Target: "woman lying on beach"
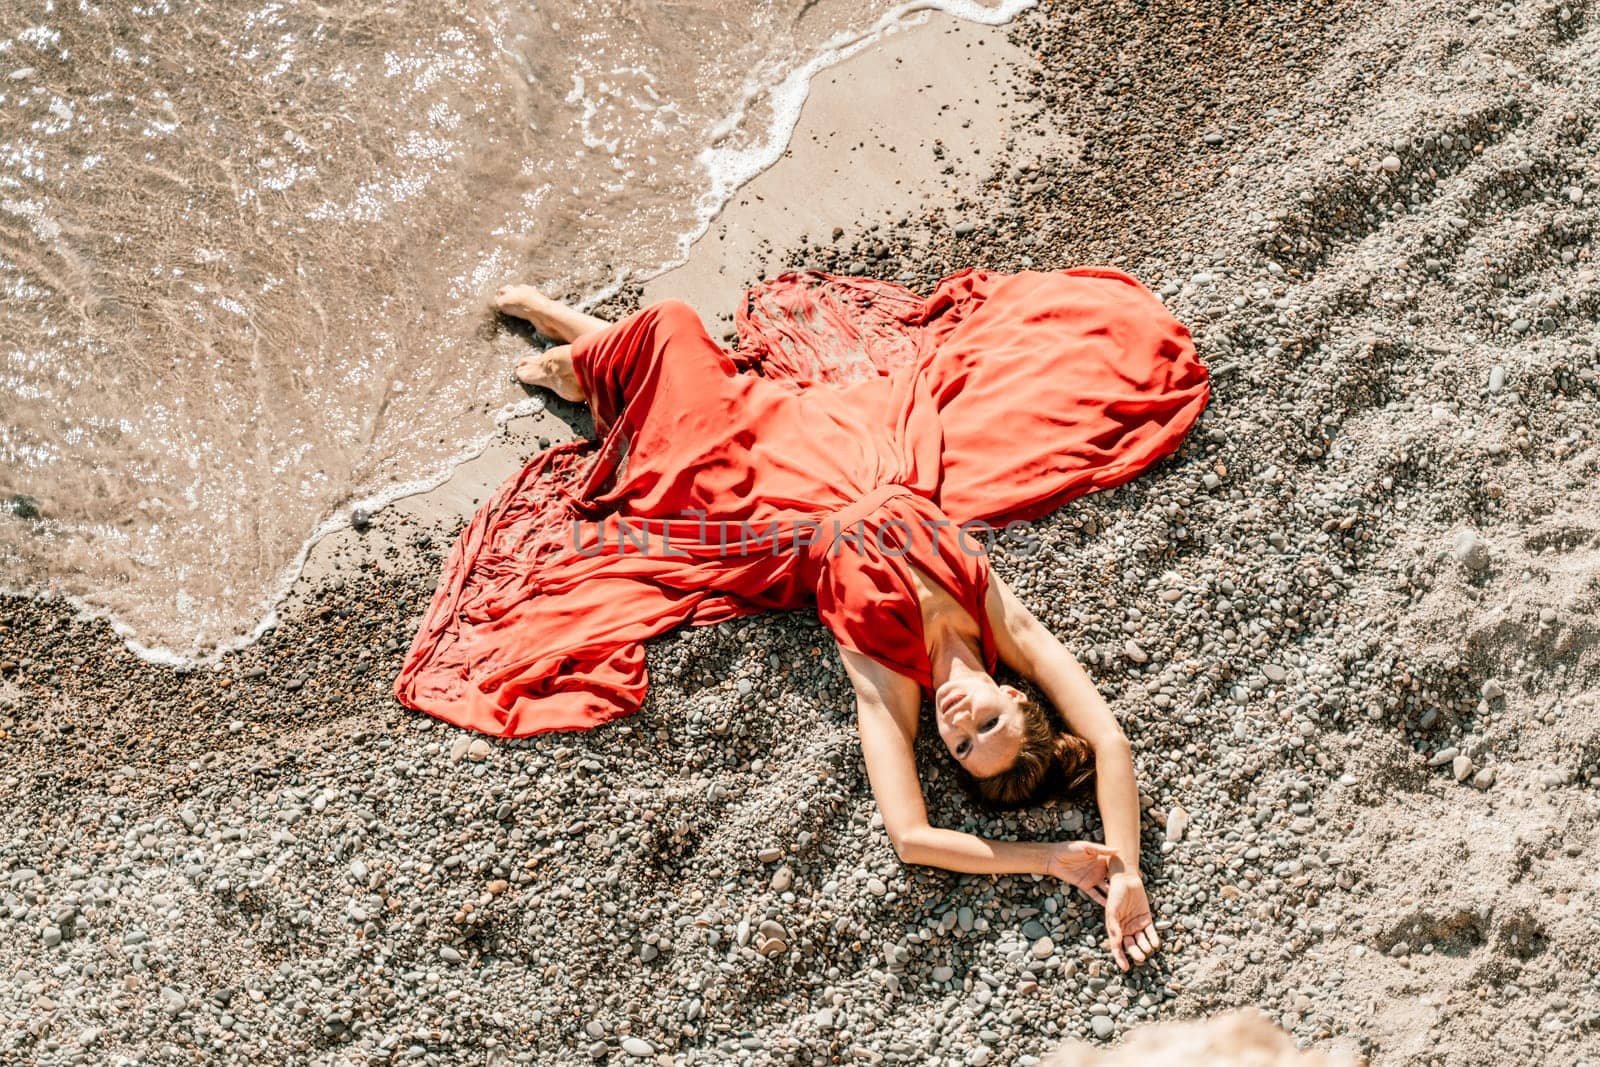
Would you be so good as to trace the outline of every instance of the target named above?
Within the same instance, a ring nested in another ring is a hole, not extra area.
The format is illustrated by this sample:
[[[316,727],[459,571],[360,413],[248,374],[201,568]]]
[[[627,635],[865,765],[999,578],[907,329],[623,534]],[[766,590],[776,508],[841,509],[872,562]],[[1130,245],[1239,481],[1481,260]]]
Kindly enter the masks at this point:
[[[988,568],[992,527],[1044,515],[1075,495],[1124,482],[1176,447],[1206,403],[1206,378],[1186,332],[1145,289],[1118,271],[1086,270],[1005,275],[969,270],[946,279],[926,301],[886,282],[791,274],[752,290],[739,317],[739,351],[719,347],[686,304],[666,300],[612,325],[517,285],[500,290],[494,306],[562,343],[520,362],[517,379],[591,407],[599,440],[550,449],[504,486],[463,532],[395,689],[404,704],[503,737],[588,727],[635,712],[645,697],[642,640],[678,626],[812,604],[833,635],[855,692],[863,757],[888,837],[902,860],[964,872],[1053,874],[1105,906],[1110,948],[1123,970],[1159,949],[1139,869],[1139,803],[1129,745],[1118,723],[1077,661]],[[929,825],[914,753],[923,691],[932,693],[936,728],[964,785],[993,807],[1016,807],[1095,786],[1107,842],[999,842]],[[1039,687],[1055,712],[993,678],[1001,662]]]

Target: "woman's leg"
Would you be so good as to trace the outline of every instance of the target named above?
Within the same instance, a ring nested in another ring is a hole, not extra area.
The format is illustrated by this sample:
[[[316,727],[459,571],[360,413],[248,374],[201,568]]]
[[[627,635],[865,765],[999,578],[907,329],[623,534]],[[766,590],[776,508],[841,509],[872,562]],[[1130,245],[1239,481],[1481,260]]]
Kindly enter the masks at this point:
[[[527,385],[548,388],[564,399],[571,402],[582,402],[588,399],[574,370],[571,344],[563,344],[546,350],[531,352],[520,360],[515,370],[517,380]]]
[[[558,341],[570,343],[585,335],[605,328],[611,324],[548,297],[530,284],[505,285],[495,295],[491,305],[501,313],[528,321],[541,333]]]

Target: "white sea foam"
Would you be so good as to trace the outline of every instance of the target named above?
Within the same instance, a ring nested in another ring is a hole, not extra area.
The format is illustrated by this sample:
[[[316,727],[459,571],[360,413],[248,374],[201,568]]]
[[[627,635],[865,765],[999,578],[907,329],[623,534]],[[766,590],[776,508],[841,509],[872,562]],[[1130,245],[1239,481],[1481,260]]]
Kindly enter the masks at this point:
[[[823,51],[789,73],[777,86],[748,86],[739,108],[715,130],[713,141],[737,127],[755,102],[766,97],[774,114],[765,139],[755,146],[737,151],[708,146],[698,157],[710,180],[699,206],[699,225],[681,237],[677,262],[681,260],[739,188],[780,159],[799,121],[813,79],[823,71],[851,57],[888,35],[921,23],[931,14],[942,13],[967,21],[987,25],[1003,25],[1036,4],[1038,0],[1006,0],[992,9],[967,0],[912,0],[883,14],[871,27],[857,33],[844,34],[827,43]]]

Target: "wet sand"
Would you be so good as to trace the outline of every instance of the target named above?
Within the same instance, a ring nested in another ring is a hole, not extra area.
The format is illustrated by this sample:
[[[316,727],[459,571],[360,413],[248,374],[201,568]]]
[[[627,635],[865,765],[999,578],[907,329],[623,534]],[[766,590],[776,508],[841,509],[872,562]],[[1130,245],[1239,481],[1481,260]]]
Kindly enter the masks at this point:
[[[276,629],[216,670],[177,672],[134,660],[105,629],[46,603],[7,599],[0,629],[0,720],[7,841],[0,856],[0,1008],[24,1024],[0,1038],[5,1054],[39,1062],[285,1059],[294,1062],[576,1061],[1030,1063],[1066,1036],[1106,1043],[1143,1024],[1254,1004],[1302,1041],[1395,1065],[1597,1061],[1593,859],[1600,778],[1600,397],[1594,253],[1599,32],[1577,8],[1351,3],[1290,5],[1042,6],[1005,33],[1013,48],[971,130],[1017,115],[1016,145],[964,168],[953,129],[939,129],[946,158],[878,123],[902,165],[839,217],[770,215],[832,179],[829,138],[864,89],[820,78],[790,158],[751,185],[672,284],[713,320],[757,272],[804,264],[895,277],[921,289],[955,268],[1118,263],[1149,283],[1194,330],[1217,386],[1212,406],[1180,453],[1126,487],[1080,500],[1037,526],[1047,552],[1000,565],[1006,579],[1082,659],[1131,735],[1146,805],[1144,870],[1166,947],[1154,966],[1120,976],[1099,947],[1100,912],[1041,879],[966,877],[900,866],[874,817],[843,677],[826,634],[806,615],[756,619],[674,635],[651,645],[652,699],[638,717],[592,732],[499,743],[449,729],[395,706],[387,690],[451,539],[475,503],[544,436],[583,431],[581,413],[556,401],[438,491],[383,510],[365,534],[329,539]],[[999,837],[1097,836],[1094,811],[1053,807],[995,819],[970,810],[924,738],[934,821]],[[646,294],[628,290],[603,309],[619,315]],[[952,42],[930,27],[925,56]]]

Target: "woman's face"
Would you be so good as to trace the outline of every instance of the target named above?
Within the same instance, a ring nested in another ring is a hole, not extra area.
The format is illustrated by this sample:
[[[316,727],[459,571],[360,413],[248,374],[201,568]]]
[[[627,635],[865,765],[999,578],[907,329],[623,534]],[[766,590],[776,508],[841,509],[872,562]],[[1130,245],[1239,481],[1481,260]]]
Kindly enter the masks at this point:
[[[946,681],[934,694],[937,726],[942,740],[955,759],[974,777],[984,778],[1004,772],[1014,763],[1024,736],[1024,713],[1021,705],[1022,695],[1015,687],[998,685],[988,674],[971,673]]]

